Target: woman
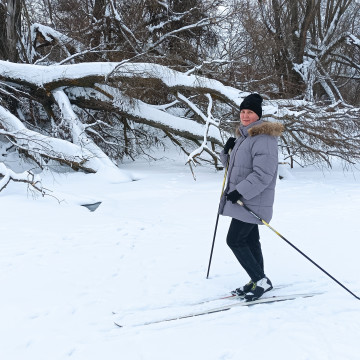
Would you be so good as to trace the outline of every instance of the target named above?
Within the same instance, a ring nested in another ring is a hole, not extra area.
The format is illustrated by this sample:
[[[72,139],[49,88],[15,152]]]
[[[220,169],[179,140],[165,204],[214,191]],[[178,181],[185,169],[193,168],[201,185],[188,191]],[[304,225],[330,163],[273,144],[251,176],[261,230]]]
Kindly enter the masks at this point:
[[[260,242],[258,226],[261,222],[236,202],[239,200],[245,204],[255,213],[267,222],[271,221],[278,164],[278,148],[277,141],[282,132],[283,128],[282,124],[262,121],[262,97],[257,94],[249,94],[240,105],[240,125],[237,129],[237,138],[229,138],[220,155],[221,160],[224,166],[228,166],[228,182],[220,202],[219,214],[232,217],[227,237],[227,243],[239,262],[250,277],[250,281],[245,285],[233,291],[232,293],[243,297],[248,301],[254,300],[260,297],[266,292],[272,289],[272,282],[265,276],[263,257]]]

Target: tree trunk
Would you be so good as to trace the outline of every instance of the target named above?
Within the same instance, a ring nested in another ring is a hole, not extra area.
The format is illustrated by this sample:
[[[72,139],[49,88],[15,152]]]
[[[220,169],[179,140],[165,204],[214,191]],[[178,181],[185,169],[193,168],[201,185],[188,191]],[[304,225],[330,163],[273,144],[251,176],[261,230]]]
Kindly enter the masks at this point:
[[[106,2],[105,0],[95,0],[95,2],[93,10],[93,21],[94,25],[93,40],[93,46],[97,46],[100,44],[103,31],[101,24],[105,16]]]
[[[19,58],[19,55],[17,47],[17,43],[21,35],[21,0],[8,0],[7,3],[6,26],[7,44],[7,60],[14,62],[18,62]]]
[[[0,59],[2,60],[6,60],[7,58],[7,50],[6,27],[6,8],[4,4],[0,3]]]

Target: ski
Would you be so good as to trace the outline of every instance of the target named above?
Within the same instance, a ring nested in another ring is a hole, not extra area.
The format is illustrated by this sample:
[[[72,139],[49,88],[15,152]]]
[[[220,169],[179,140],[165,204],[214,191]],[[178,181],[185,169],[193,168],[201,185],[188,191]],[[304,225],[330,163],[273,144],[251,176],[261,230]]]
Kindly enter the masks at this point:
[[[231,295],[233,294],[227,295],[226,294],[222,295],[213,297],[203,300],[195,302],[184,304],[184,306],[193,306],[205,304],[214,302],[218,302],[228,300],[243,300],[245,296]],[[272,290],[278,290],[292,285],[294,284],[279,284],[281,285],[274,286]],[[112,312],[113,316],[118,314],[117,310]],[[155,309],[153,310],[159,310],[159,308]]]
[[[197,302],[189,304],[190,305],[197,305],[204,304],[212,302],[214,302],[222,300],[243,300],[244,298],[244,296],[232,295],[223,295],[222,296],[214,297]],[[285,284],[281,285],[278,285],[273,287],[272,291],[282,289],[288,286],[293,285],[291,284]]]
[[[222,306],[214,307],[197,311],[186,313],[176,316],[170,316],[166,318],[160,318],[152,320],[140,322],[136,322],[132,324],[121,323],[121,319],[113,321],[118,327],[133,326],[142,326],[160,323],[178,320],[199,316],[212,314],[214,313],[227,311],[235,307],[242,306],[253,306],[261,304],[266,304],[285,301],[294,300],[300,298],[304,298],[311,297],[322,294],[321,292],[313,292],[311,293],[298,294],[284,295],[278,295],[263,297],[257,300],[245,302],[245,301],[232,302]]]

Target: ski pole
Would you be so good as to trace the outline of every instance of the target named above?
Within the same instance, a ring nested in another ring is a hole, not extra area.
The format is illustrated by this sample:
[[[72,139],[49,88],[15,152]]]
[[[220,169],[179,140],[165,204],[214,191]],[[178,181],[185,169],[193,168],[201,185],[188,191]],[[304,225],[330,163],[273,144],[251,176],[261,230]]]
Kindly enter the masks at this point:
[[[212,258],[215,241],[218,224],[219,218],[219,214],[220,204],[219,202],[219,206],[216,221],[213,238],[210,256],[207,273],[207,275],[206,279],[208,279],[209,275]],[[226,181],[227,174],[228,170],[229,162],[229,158],[227,164],[225,171],[221,194],[220,199],[220,201],[223,194]]]
[[[339,281],[330,274],[320,266],[304,253],[294,245],[277,231],[272,227],[264,220],[259,216],[256,214],[242,202],[238,199],[237,203],[246,209],[246,210],[260,221],[274,232],[281,238],[297,251],[313,264],[344,289],[352,295],[357,299],[360,300],[360,297],[359,297],[351,291]]]

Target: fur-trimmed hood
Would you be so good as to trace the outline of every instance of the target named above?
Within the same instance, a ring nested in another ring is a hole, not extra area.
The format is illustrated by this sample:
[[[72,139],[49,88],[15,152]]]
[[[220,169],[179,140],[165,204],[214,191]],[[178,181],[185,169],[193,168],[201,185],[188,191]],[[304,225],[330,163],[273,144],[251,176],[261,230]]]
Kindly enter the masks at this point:
[[[236,131],[236,135],[237,137],[241,137],[242,136],[247,137],[248,135],[252,137],[258,135],[266,134],[267,135],[279,137],[282,133],[284,130],[284,126],[280,123],[271,122],[260,120],[258,120],[258,121],[251,124],[246,127],[237,127]]]
[[[252,127],[248,130],[249,135],[252,136],[260,135],[264,134],[272,136],[277,136],[277,137],[281,136],[281,135],[284,130],[284,128],[283,124],[272,122],[265,122],[265,121],[260,124]]]

